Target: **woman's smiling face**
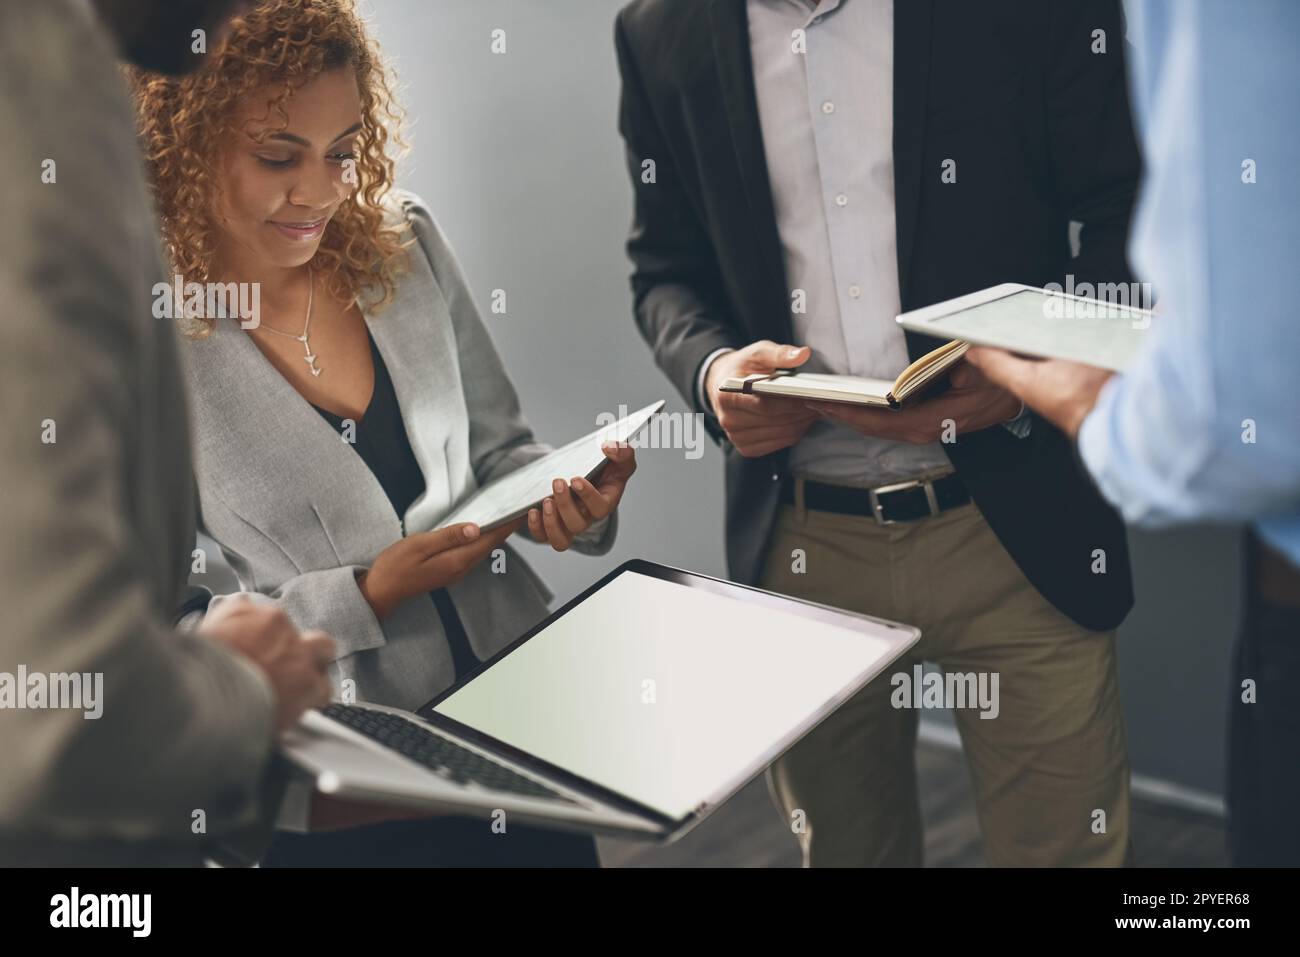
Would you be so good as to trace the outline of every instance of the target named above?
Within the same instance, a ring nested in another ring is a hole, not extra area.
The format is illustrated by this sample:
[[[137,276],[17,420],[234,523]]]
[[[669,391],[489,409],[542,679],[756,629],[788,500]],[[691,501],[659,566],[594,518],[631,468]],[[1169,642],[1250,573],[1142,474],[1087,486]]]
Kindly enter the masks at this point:
[[[217,204],[219,260],[246,263],[255,268],[270,266],[290,268],[308,263],[316,253],[327,224],[355,186],[354,145],[361,128],[361,100],[353,69],[347,67],[324,72],[299,88],[284,104],[289,122],[280,130],[284,117],[274,108],[268,117],[266,105],[275,92],[261,89],[247,96],[235,115],[235,128],[241,130],[223,158]],[[264,130],[271,130],[260,143],[253,137]]]

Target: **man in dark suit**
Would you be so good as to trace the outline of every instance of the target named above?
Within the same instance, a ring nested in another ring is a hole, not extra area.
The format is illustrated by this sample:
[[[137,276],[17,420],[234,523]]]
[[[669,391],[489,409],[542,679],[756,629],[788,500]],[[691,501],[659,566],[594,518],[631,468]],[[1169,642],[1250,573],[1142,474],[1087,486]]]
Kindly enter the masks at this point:
[[[995,702],[954,712],[972,772],[989,861],[995,864],[1120,864],[1128,852],[1128,771],[1115,668],[1114,632],[1133,602],[1123,526],[1083,477],[1062,434],[967,365],[954,370],[946,391],[900,413],[717,392],[723,378],[786,367],[887,378],[939,343],[901,332],[894,315],[1001,282],[1128,283],[1125,243],[1140,165],[1126,98],[1122,21],[1116,1],[971,3],[931,0],[634,0],[617,17],[616,43],[623,82],[620,122],[635,190],[635,221],[629,243],[636,320],[661,366],[723,445],[726,461],[728,563],[736,580],[922,626],[917,655],[994,690]],[[917,725],[908,660],[890,682],[876,681],[776,763],[771,781],[811,864],[918,864],[921,830],[912,755]],[[1071,257],[1070,222],[1082,223],[1077,256]]]

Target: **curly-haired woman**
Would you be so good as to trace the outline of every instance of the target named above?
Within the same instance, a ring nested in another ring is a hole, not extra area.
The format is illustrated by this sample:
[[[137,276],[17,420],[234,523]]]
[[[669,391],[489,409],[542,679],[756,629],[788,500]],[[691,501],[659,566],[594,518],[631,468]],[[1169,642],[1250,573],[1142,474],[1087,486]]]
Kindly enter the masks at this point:
[[[203,69],[182,79],[136,72],[131,80],[166,246],[182,283],[259,284],[257,322],[193,314],[184,351],[192,388],[201,526],[220,546],[244,588],[272,596],[301,628],[326,628],[340,645],[335,679],[351,679],[358,699],[405,708],[418,707],[544,617],[550,592],[504,541],[525,523],[534,540],[599,555],[611,546],[617,505],[635,465],[631,449],[611,447],[599,482],[556,479],[554,496],[515,525],[486,532],[464,524],[430,532],[464,495],[550,451],[535,440],[445,236],[418,198],[392,190],[397,112],[380,55],[349,0],[265,0],[243,15]],[[302,790],[292,792],[281,818],[284,827],[313,833],[278,835],[265,864],[595,864],[592,839],[512,825],[497,835],[486,822],[455,817],[387,821],[377,810],[332,804]]]

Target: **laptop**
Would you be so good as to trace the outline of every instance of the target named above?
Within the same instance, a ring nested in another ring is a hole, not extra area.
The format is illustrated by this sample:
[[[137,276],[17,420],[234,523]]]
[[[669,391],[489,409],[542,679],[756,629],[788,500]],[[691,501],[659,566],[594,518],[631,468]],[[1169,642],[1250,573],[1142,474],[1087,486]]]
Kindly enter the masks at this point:
[[[284,753],[330,795],[442,812],[505,819],[558,828],[668,843],[684,835],[917,642],[918,628],[812,603],[642,560],[630,560],[614,570],[449,689],[413,712],[367,703],[337,704],[309,713],[283,740]]]

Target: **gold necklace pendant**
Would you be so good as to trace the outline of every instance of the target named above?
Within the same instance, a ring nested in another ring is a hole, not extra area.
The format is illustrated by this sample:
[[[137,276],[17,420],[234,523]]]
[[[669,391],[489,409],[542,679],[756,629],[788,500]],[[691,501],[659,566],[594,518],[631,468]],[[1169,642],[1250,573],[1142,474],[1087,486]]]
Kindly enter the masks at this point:
[[[316,356],[311,352],[311,348],[308,342],[308,336],[305,334],[296,338],[304,344],[306,354],[304,358],[309,365],[311,373],[315,377],[319,377],[322,370],[315,365]]]
[[[309,295],[303,333],[299,336],[276,329],[268,324],[262,322],[259,327],[266,331],[287,338],[291,338],[303,344],[305,352],[304,360],[308,363],[311,372],[314,377],[320,377],[322,370],[314,364],[317,357],[312,351],[309,341],[309,330],[314,298],[314,273],[308,265],[309,283]]]
[[[313,377],[319,377],[322,370],[315,365],[316,356],[311,349],[308,338],[314,295],[314,272],[308,264],[309,288],[309,295],[303,334],[301,338],[306,353],[305,357]]]

